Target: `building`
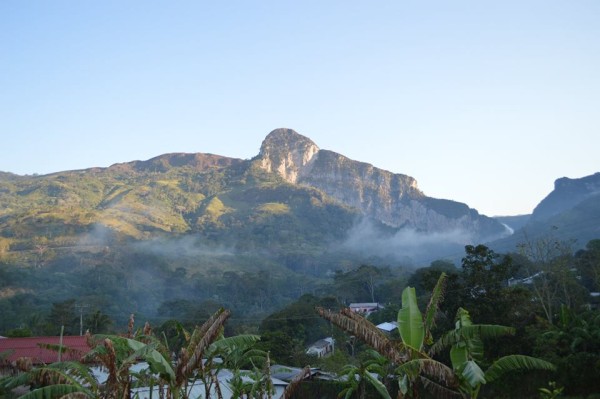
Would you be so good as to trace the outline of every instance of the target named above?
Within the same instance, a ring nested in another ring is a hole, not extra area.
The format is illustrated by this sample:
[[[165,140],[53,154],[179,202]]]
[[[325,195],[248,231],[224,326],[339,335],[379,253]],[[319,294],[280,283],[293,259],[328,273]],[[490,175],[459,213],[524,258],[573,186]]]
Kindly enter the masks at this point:
[[[376,327],[386,333],[390,333],[394,330],[398,328],[398,322],[394,321],[390,322],[384,322],[377,325]]]
[[[315,356],[320,357],[324,357],[334,352],[334,341],[333,337],[328,337],[317,341],[308,347],[306,354]]]
[[[4,364],[10,366],[22,368],[25,366],[31,367],[36,365],[53,363],[59,361],[59,355],[61,361],[77,361],[91,350],[88,344],[86,336],[62,336],[62,349],[59,354],[59,348],[61,344],[61,337],[55,336],[47,336],[45,337],[36,337],[0,338],[0,353],[4,354]]]
[[[348,306],[353,312],[358,313],[365,316],[365,317],[369,315],[373,312],[384,308],[384,306],[378,303],[352,303]]]

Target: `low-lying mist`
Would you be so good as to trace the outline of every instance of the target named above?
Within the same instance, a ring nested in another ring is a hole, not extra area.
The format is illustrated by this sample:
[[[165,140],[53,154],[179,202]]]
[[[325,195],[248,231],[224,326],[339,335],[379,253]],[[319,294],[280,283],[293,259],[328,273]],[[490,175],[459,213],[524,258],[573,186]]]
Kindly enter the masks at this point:
[[[423,266],[435,259],[460,258],[465,245],[472,244],[474,239],[473,234],[463,229],[455,229],[442,232],[429,233],[418,231],[412,228],[403,228],[393,231],[378,226],[372,221],[364,218],[349,231],[347,239],[341,245],[342,249],[355,251],[366,257],[373,256],[389,258],[405,263],[408,258],[412,261],[412,266],[418,267]]]
[[[151,240],[138,242],[133,246],[136,250],[145,252],[150,254],[173,258],[184,257],[196,257],[233,256],[237,254],[232,246],[218,245],[209,245],[205,244],[197,237],[188,235],[182,237],[165,239],[163,238],[156,238]]]

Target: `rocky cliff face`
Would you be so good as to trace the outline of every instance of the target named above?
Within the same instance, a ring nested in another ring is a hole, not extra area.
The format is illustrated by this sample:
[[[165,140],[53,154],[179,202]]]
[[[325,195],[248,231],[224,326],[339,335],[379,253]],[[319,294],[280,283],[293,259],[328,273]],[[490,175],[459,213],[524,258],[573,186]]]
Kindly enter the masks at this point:
[[[540,221],[544,220],[568,210],[589,199],[596,196],[600,197],[600,173],[596,173],[592,175],[576,179],[572,179],[565,177],[556,180],[554,184],[554,190],[536,206],[532,214],[531,221]]]
[[[574,179],[564,177],[556,180],[554,186],[554,190],[547,195],[536,207],[526,223],[516,230],[512,236],[490,243],[499,251],[512,251],[519,245],[523,243],[533,243],[539,240],[561,240],[569,243],[575,249],[582,248],[591,240],[600,237],[600,190],[600,172],[585,177]]]
[[[464,204],[452,201],[429,198],[420,191],[414,178],[406,175],[392,173],[375,167],[367,163],[355,161],[334,152],[320,149],[309,139],[290,129],[276,129],[267,136],[263,143],[259,154],[254,162],[267,171],[277,173],[288,182],[317,188],[345,205],[359,209],[365,215],[395,228],[407,227],[424,232],[445,232],[459,229],[468,232],[475,239],[504,234],[506,229],[495,220],[481,215]]]
[[[257,161],[262,168],[269,172],[277,173],[287,181],[291,183],[297,183],[299,178],[309,173],[316,157],[320,150],[311,140],[297,133],[291,129],[285,129],[284,128],[274,130],[266,137],[261,146]]]

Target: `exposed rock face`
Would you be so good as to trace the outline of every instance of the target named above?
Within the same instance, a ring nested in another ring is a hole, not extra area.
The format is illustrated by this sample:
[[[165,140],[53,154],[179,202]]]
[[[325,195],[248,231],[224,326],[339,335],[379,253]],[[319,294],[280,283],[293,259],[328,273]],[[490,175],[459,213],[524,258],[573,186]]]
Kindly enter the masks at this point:
[[[363,214],[393,227],[408,227],[425,232],[440,232],[458,230],[467,231],[476,239],[505,233],[505,228],[495,220],[481,215],[464,204],[453,201],[429,198],[420,191],[414,178],[406,175],[396,174],[377,168],[370,164],[356,161],[334,152],[320,149],[309,139],[290,129],[276,129],[267,136],[255,161],[259,166],[268,171],[277,173],[290,183],[300,184],[317,188],[346,205],[359,209]]]
[[[600,172],[592,175],[576,179],[572,179],[565,177],[556,180],[554,186],[554,190],[535,207],[531,218],[532,221],[539,221],[544,220],[574,207],[586,200],[595,196],[600,196]]]
[[[567,242],[575,249],[584,247],[589,240],[600,238],[600,224],[596,221],[600,220],[600,172],[585,177],[574,179],[564,177],[556,180],[552,191],[538,204],[527,222],[511,236],[491,243],[496,249],[506,251],[514,250],[517,245],[524,243],[534,243],[539,239],[546,240],[550,238]]]
[[[309,139],[290,129],[281,128],[273,131],[266,137],[262,144],[258,158],[259,165],[264,169],[268,171],[277,173],[290,183],[296,183],[301,174],[307,174],[311,167],[313,159],[319,151],[319,148]]]

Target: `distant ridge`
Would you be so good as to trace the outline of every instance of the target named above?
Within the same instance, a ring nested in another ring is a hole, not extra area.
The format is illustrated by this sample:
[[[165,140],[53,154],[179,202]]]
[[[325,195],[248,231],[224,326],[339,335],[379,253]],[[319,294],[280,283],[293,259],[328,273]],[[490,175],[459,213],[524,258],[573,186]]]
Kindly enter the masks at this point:
[[[172,168],[183,167],[188,167],[197,171],[204,171],[213,168],[223,168],[238,165],[244,162],[244,160],[206,153],[170,153],[155,157],[145,161],[134,161],[112,165],[108,168],[113,169],[144,171],[165,172]]]
[[[531,217],[531,221],[540,221],[544,220],[568,210],[588,199],[600,195],[600,172],[591,175],[575,179],[564,177],[556,180],[554,184],[554,190],[537,205],[534,210]]]
[[[600,172],[595,174],[579,178],[560,178],[555,181],[554,188],[535,208],[532,214],[520,228],[516,229],[512,236],[491,243],[489,244],[502,251],[514,251],[518,244],[542,238],[552,237],[553,239],[571,242],[575,248],[583,248],[589,240],[600,238]]]

